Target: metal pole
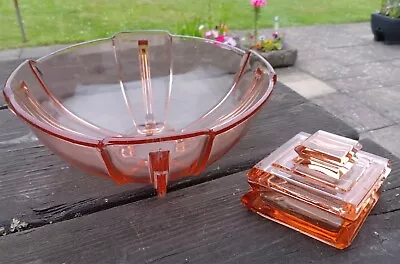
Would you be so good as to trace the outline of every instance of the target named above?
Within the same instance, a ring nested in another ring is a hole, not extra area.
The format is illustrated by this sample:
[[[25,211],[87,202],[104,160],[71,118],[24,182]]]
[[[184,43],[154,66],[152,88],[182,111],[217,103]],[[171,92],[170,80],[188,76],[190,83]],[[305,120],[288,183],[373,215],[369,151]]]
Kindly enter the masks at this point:
[[[27,42],[27,40],[25,32],[23,23],[19,7],[18,0],[14,0],[14,3],[19,24],[22,36],[23,42]]]

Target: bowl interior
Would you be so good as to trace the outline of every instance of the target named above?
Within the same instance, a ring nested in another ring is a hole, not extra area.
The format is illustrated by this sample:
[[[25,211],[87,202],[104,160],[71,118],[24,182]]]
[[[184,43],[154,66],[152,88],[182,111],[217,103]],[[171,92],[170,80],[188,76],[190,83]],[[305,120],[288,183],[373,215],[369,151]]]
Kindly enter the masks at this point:
[[[217,131],[244,117],[264,97],[272,91],[273,70],[263,59],[253,52],[245,52],[231,46],[202,39],[171,35],[167,32],[159,31],[133,32],[119,33],[110,38],[97,40],[77,45],[61,50],[35,61],[27,61],[16,70],[9,82],[13,97],[23,112],[34,118],[39,126],[49,126],[58,131],[99,140],[109,137],[158,137],[211,130]]]

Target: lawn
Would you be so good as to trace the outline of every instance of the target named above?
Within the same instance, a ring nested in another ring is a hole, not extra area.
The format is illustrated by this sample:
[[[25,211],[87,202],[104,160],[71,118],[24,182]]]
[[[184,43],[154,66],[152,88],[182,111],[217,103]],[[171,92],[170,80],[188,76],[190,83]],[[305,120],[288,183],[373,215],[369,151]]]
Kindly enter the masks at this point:
[[[212,15],[214,22],[225,21],[231,29],[243,29],[250,28],[253,22],[252,9],[248,0],[198,0],[194,1],[174,0],[25,0],[19,0],[29,43],[22,44],[20,33],[12,0],[0,0],[0,49],[61,43],[70,43],[108,36],[117,31],[140,29],[165,29],[175,32],[179,23],[199,17],[207,18]],[[272,27],[273,17],[277,15],[280,17],[281,25],[285,27],[290,26],[333,23],[340,23],[368,21],[371,13],[379,7],[379,0],[269,0],[268,5],[262,10],[260,27]]]

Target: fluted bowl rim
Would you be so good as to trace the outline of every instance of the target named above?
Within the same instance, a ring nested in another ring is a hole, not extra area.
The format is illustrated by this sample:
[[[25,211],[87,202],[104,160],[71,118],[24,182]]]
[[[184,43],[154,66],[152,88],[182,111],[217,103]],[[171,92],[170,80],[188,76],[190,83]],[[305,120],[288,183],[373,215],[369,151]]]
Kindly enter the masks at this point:
[[[120,34],[133,33],[148,33],[163,32],[172,37],[211,43],[220,45],[242,55],[250,53],[256,56],[258,60],[262,62],[268,71],[268,88],[263,96],[240,116],[236,116],[226,123],[215,129],[202,129],[191,132],[177,133],[169,135],[160,135],[148,136],[144,135],[136,136],[111,136],[100,139],[94,139],[84,135],[78,135],[66,130],[60,129],[40,121],[26,112],[18,103],[15,98],[11,87],[11,83],[17,73],[23,65],[32,60],[26,60],[19,65],[10,75],[5,84],[3,91],[4,97],[11,111],[29,124],[45,133],[73,143],[90,147],[97,147],[101,145],[112,145],[116,144],[121,145],[142,144],[189,138],[202,135],[217,135],[237,126],[248,119],[258,111],[269,98],[276,83],[277,78],[274,70],[270,63],[257,52],[250,49],[246,51],[242,49],[209,39],[198,37],[175,34],[171,34],[169,31],[161,30],[132,30],[130,31],[120,31],[115,33],[109,37],[103,38],[99,38],[70,45],[50,53],[37,59],[36,62],[42,61],[60,53],[68,49],[74,48],[78,48],[87,44],[107,40],[111,40]]]

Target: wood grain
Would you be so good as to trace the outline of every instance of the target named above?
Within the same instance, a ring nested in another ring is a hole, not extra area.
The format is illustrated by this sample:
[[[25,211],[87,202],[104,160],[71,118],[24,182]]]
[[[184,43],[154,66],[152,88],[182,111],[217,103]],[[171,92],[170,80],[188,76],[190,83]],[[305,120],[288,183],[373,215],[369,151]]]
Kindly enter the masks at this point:
[[[169,193],[165,199],[151,198],[71,220],[7,236],[0,240],[0,263],[182,263],[325,263],[397,263],[400,256],[400,203],[399,188],[391,188],[388,182],[400,178],[400,160],[369,140],[362,142],[365,150],[391,159],[393,163],[393,170],[384,186],[381,198],[353,243],[348,249],[340,251],[259,216],[246,210],[240,203],[240,197],[248,188],[244,171],[225,177]],[[398,204],[388,213],[388,204]]]
[[[51,223],[65,220],[103,210],[153,196],[155,192],[147,186],[137,185],[130,185],[118,186],[109,180],[87,175],[69,165],[50,152],[34,138],[22,121],[13,116],[8,110],[0,110],[0,119],[0,230],[4,234],[41,226]],[[221,159],[205,170],[203,174],[197,177],[190,177],[170,185],[170,190],[175,190],[228,175],[249,168],[292,136],[300,131],[312,133],[318,129],[322,129],[349,137],[358,138],[357,133],[349,126],[327,113],[319,107],[305,101],[305,99],[283,85],[279,84],[270,100],[261,111],[247,134],[238,145]],[[11,228],[13,221],[22,221],[18,228]]]

